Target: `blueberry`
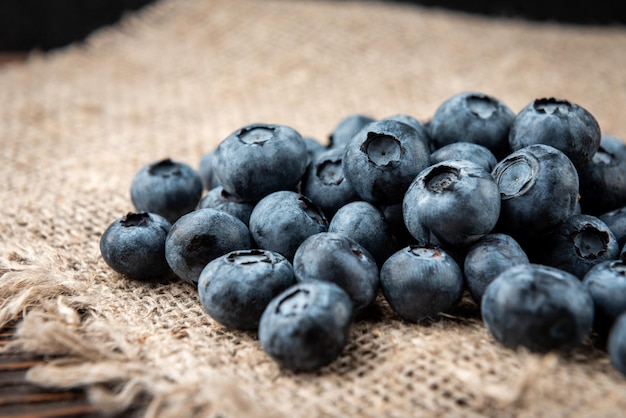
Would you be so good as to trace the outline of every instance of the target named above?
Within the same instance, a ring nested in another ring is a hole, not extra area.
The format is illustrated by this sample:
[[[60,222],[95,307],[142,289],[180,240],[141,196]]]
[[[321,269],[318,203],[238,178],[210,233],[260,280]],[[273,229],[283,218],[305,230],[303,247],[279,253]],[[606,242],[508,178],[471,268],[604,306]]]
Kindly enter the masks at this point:
[[[404,123],[392,120],[383,120],[368,124],[355,135],[346,146],[343,162],[344,174],[354,188],[361,199],[374,204],[390,205],[401,202],[404,194],[409,185],[418,173],[430,164],[430,152],[423,142],[418,139],[419,135],[415,129]]]
[[[597,217],[606,224],[615,236],[618,242],[618,245],[621,249],[626,243],[626,206],[621,207],[602,214]]]
[[[298,372],[309,372],[331,363],[341,354],[348,342],[353,313],[351,300],[345,291],[333,283],[321,281],[310,281],[296,284],[285,290],[271,301],[263,313],[259,324],[258,335],[262,349],[282,368]]]
[[[497,341],[510,348],[524,347],[532,351],[539,352],[572,348],[580,344],[590,333],[593,325],[594,305],[590,294],[580,280],[574,275],[552,267],[532,263],[516,265],[504,271],[489,284],[482,298],[481,311],[483,320],[488,330]]]
[[[338,210],[332,218],[328,227],[328,231],[342,234],[354,240],[365,248],[374,258],[380,267],[388,257],[396,251],[396,243],[392,228],[388,223],[382,211],[375,206],[367,202],[361,201],[357,201],[346,204]]]
[[[537,239],[536,245],[537,255],[533,257],[536,262],[555,267],[568,272],[582,279],[587,272],[595,265],[603,261],[617,259],[619,255],[620,248],[615,237],[607,225],[598,218],[590,215],[581,214],[572,216]]]
[[[607,349],[609,356],[611,362],[619,372],[626,376],[626,313],[621,315],[620,315],[611,329],[609,335]]]
[[[307,171],[302,180],[301,189],[301,193],[305,195],[321,208],[327,218],[331,218],[339,208],[350,202],[355,200],[359,197],[351,184],[344,175],[342,163],[344,152],[341,148],[331,148],[317,155],[308,167]]]
[[[598,333],[603,334],[608,332],[616,319],[619,315],[626,311],[626,262],[621,260],[606,260],[592,267],[583,278],[583,283],[587,288],[593,298],[595,307],[594,328]]]
[[[320,280],[332,282],[338,285],[347,292],[353,302],[354,312],[358,313],[375,301],[379,286],[379,277],[377,264],[369,252],[354,240],[342,234],[327,232],[321,232],[307,238],[298,248],[294,256],[293,264],[296,281],[301,282],[315,280]]]
[[[249,223],[250,231],[254,240],[259,247],[280,253],[291,261],[298,247],[305,239],[314,234],[327,231],[328,227],[328,222],[321,209],[305,196],[296,192],[284,190],[271,193],[259,201],[255,206],[251,214]]]
[[[198,207],[201,209],[210,208],[221,210],[230,214],[241,220],[247,226],[249,222],[250,215],[255,205],[253,202],[247,202],[238,197],[231,194],[218,185],[207,192],[207,193],[201,200]]]
[[[581,210],[588,214],[597,215],[626,206],[626,145],[616,138],[603,136],[598,150],[593,156],[590,162],[578,168],[580,182]]]
[[[219,183],[226,191],[247,201],[257,201],[266,195],[275,191],[293,189],[300,181],[306,169],[308,161],[308,153],[306,143],[300,134],[292,128],[284,125],[255,123],[245,126],[232,133],[220,142],[215,152],[215,170]]]
[[[527,236],[535,235],[559,224],[577,212],[579,184],[577,171],[572,162],[564,153],[549,145],[538,144],[528,146],[510,154],[498,163],[492,172],[500,191],[502,201],[498,229],[515,237],[518,241]]]
[[[197,286],[199,276],[204,268],[209,262],[218,257],[235,250],[251,249],[253,245],[248,227],[239,219],[221,210],[208,208],[196,210],[182,217],[172,225],[165,242],[166,258],[173,272],[182,280]]]
[[[575,103],[566,100],[554,98],[539,98],[526,105],[515,117],[511,126],[508,139],[512,152],[534,144],[545,144],[555,147],[567,155],[577,168],[589,163],[600,146],[601,136],[599,124],[592,114],[584,108]]]
[[[486,288],[501,272],[512,266],[519,264],[529,264],[528,256],[521,246],[515,239],[508,235],[499,233],[493,233],[485,236],[480,239],[468,249],[463,264],[464,277],[471,296],[476,303],[480,304]]]
[[[500,159],[510,153],[508,141],[509,129],[515,117],[513,111],[500,100],[494,97],[478,92],[460,92],[444,101],[436,110],[429,123],[431,139],[436,149],[459,141],[474,143],[484,146],[490,150],[496,158]]]
[[[343,149],[354,135],[366,125],[376,120],[370,116],[361,114],[352,114],[341,119],[332,132],[329,137],[329,148],[339,148]]]
[[[184,163],[167,158],[159,161],[153,162],[142,167],[133,178],[130,191],[132,202],[137,212],[146,212],[158,214],[166,218],[171,223],[175,222],[179,217],[194,210],[197,206],[202,196],[203,188],[200,176],[192,167]]]
[[[434,318],[439,314],[447,311],[455,306],[461,298],[464,287],[462,271],[454,259],[447,253],[436,247],[414,245],[402,249],[390,256],[381,268],[380,275],[380,285],[385,298],[393,310],[401,317],[409,321],[417,321],[428,318]]]
[[[479,144],[468,142],[454,142],[438,149],[431,153],[431,164],[434,164],[448,160],[457,160],[461,159],[471,161],[481,166],[491,173],[498,161],[492,152],[484,146]]]
[[[204,189],[208,191],[220,185],[216,177],[215,170],[214,171],[215,163],[215,150],[211,150],[203,154],[199,162],[197,171],[200,176]]]
[[[232,251],[209,262],[201,272],[198,283],[198,289],[200,301],[205,311],[217,322],[227,327],[237,329],[256,329],[264,310],[273,298],[286,289],[296,283],[292,265],[280,254],[269,251],[257,249]]]
[[[423,228],[428,229],[443,246],[458,247],[470,245],[491,232],[497,223],[500,212],[500,196],[497,185],[490,173],[482,167],[467,160],[448,160],[429,167],[421,172],[410,185],[403,200],[403,210],[404,220],[408,230],[418,239],[423,233]]]
[[[165,258],[165,241],[172,224],[160,215],[143,212],[135,213],[131,212],[111,223],[100,238],[100,250],[105,263],[115,271],[132,279],[142,280],[160,279],[172,273]]]

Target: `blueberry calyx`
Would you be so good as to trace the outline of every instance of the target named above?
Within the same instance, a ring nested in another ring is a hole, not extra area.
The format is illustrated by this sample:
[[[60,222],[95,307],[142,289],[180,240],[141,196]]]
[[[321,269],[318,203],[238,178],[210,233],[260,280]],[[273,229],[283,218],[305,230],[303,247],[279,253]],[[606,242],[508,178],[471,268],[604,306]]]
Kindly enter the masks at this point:
[[[492,115],[496,113],[498,108],[497,103],[491,98],[487,96],[483,95],[472,95],[466,98],[467,105],[470,111],[477,116],[483,119],[489,119]]]
[[[460,171],[458,168],[446,165],[441,165],[432,169],[425,179],[426,188],[431,192],[437,193],[441,193],[447,190],[453,190],[453,186],[458,180],[460,175]]]
[[[340,158],[335,160],[325,160],[320,163],[316,166],[316,176],[321,180],[323,184],[328,185],[338,185],[342,183],[344,179],[342,167],[342,162]]]
[[[283,316],[296,316],[307,309],[309,304],[310,293],[308,290],[299,288],[288,294],[286,294],[278,304],[276,308],[276,313],[280,314]]]
[[[373,132],[368,132],[366,142],[365,140],[361,146],[361,151],[366,153],[370,162],[377,166],[385,167],[399,161],[403,152],[400,141],[396,138],[390,135],[386,135]]]
[[[262,145],[270,140],[274,137],[274,133],[275,129],[270,126],[264,126],[262,127],[253,125],[241,129],[237,134],[238,139],[242,142],[246,144],[255,144]]]
[[[538,112],[547,114],[564,115],[568,114],[572,109],[572,105],[569,101],[553,98],[543,98],[539,99],[536,99],[533,104],[534,109]]]
[[[227,255],[226,261],[237,264],[242,265],[246,265],[264,262],[267,263],[273,262],[266,252],[261,250],[251,249],[253,250],[247,250],[235,251]]]
[[[354,246],[350,247],[351,252],[358,258],[360,259],[364,259],[366,257],[364,253],[358,248]]]
[[[517,155],[504,162],[502,165],[495,170],[494,176],[499,186],[501,198],[506,200],[526,193],[534,184],[536,180],[536,174],[540,163],[532,155]]]
[[[147,226],[150,221],[150,215],[146,212],[140,212],[136,213],[130,212],[119,220],[121,226],[126,227],[130,227]]]
[[[601,231],[590,224],[586,224],[581,228],[573,232],[572,235],[572,239],[575,244],[575,251],[581,258],[590,259],[596,259],[606,252],[610,238],[609,234],[605,231]]]
[[[179,165],[175,162],[169,158],[166,158],[150,165],[148,169],[148,174],[156,176],[167,177],[181,175],[181,170]]]
[[[414,256],[421,258],[438,258],[442,257],[441,251],[437,247],[433,247],[418,245],[412,245],[408,247],[408,252]]]

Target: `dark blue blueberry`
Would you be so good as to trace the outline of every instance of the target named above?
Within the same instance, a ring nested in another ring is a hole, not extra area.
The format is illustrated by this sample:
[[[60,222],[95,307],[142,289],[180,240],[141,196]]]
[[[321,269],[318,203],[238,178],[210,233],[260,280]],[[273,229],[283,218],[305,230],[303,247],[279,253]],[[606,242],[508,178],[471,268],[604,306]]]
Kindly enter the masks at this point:
[[[418,137],[426,146],[431,151],[431,141],[429,132],[427,127],[416,118],[410,115],[404,114],[395,114],[384,118],[381,120],[393,120],[404,123],[414,128],[418,133]]]
[[[384,120],[368,124],[355,135],[345,147],[346,152],[343,161],[344,174],[354,188],[361,199],[377,205],[389,205],[401,202],[405,192],[411,182],[419,172],[428,166],[430,162],[430,152],[420,139],[416,130],[405,123],[392,120]]]
[[[194,210],[197,206],[201,198],[203,190],[202,182],[199,173],[188,165],[182,162],[174,161],[168,158],[145,165],[137,172],[132,181],[130,192],[132,202],[138,212],[142,211],[159,214],[173,223],[181,216]]]
[[[339,208],[350,202],[355,200],[359,197],[351,184],[344,175],[342,163],[344,152],[341,148],[331,148],[317,155],[308,167],[301,184],[301,193],[305,195],[321,208],[327,218],[331,218]]]
[[[296,281],[301,282],[315,280],[329,281],[338,285],[347,292],[353,302],[355,314],[374,302],[379,288],[379,280],[378,267],[374,259],[368,251],[354,240],[342,234],[327,232],[323,232],[308,237],[298,248],[294,256],[293,265]]]
[[[582,107],[567,100],[552,98],[539,98],[528,104],[516,115],[511,127],[508,139],[512,152],[534,144],[545,144],[555,147],[567,155],[577,168],[591,162],[593,156],[600,146],[601,134],[599,124],[592,114]]]
[[[558,268],[576,276],[581,280],[593,266],[603,261],[618,259],[620,248],[615,237],[607,225],[598,218],[590,215],[581,214],[572,216],[536,239],[534,252],[529,256],[536,262]]]
[[[615,236],[618,242],[618,245],[621,249],[626,243],[626,206],[621,207],[605,213],[598,216],[598,218],[606,224]]]
[[[403,248],[389,257],[382,267],[380,273],[380,285],[384,296],[391,307],[400,317],[413,322],[428,318],[433,318],[453,308],[459,301],[463,293],[464,286],[461,268],[451,256],[439,248],[433,247],[416,245]]]
[[[232,133],[221,142],[215,151],[215,170],[219,183],[226,191],[247,201],[257,201],[268,194],[280,190],[293,189],[300,181],[306,169],[308,162],[308,153],[306,143],[300,134],[292,128],[284,125],[255,123],[245,126]]]
[[[304,240],[314,234],[327,231],[328,222],[322,211],[309,199],[305,196],[293,191],[280,191],[269,194],[257,203],[251,214],[249,223],[250,231],[254,240],[260,248],[278,252],[291,261],[297,249]]]
[[[100,249],[102,257],[109,267],[115,271],[132,279],[141,280],[147,280],[163,278],[172,273],[165,258],[165,241],[171,225],[168,220],[159,215],[143,212],[130,213],[116,220],[107,227],[100,240]]]
[[[515,117],[514,112],[499,99],[482,93],[469,91],[457,94],[444,101],[436,110],[429,124],[430,134],[433,145],[437,149],[455,142],[470,142],[485,146],[493,153],[496,158],[500,159],[510,153],[508,138],[510,127]]]
[[[580,183],[580,202],[583,213],[597,215],[626,206],[626,144],[613,137],[602,137],[599,150],[593,155],[591,162],[578,167]]]
[[[199,276],[204,268],[209,262],[218,257],[235,250],[251,249],[253,245],[248,227],[239,219],[221,210],[208,208],[206,209],[198,209],[182,217],[172,225],[165,243],[166,259],[172,270],[180,279],[197,286]]]
[[[367,202],[361,201],[356,201],[347,204],[338,210],[331,220],[329,226],[328,231],[342,234],[354,240],[365,248],[374,258],[380,267],[388,257],[396,251],[396,244],[392,229],[386,220],[382,211],[375,206]]]
[[[492,152],[487,148],[485,146],[469,142],[454,142],[438,149],[431,153],[431,164],[434,164],[448,160],[469,160],[483,167],[489,172],[493,170],[498,161]]]
[[[343,351],[348,341],[353,314],[351,300],[345,291],[333,283],[321,281],[310,281],[296,284],[284,291],[272,300],[264,311],[259,324],[258,335],[262,349],[282,368],[298,372],[313,371],[334,361]]]
[[[611,329],[608,340],[607,349],[609,356],[611,362],[616,369],[626,377],[626,313],[621,315],[620,315]]]
[[[520,264],[529,264],[528,256],[519,243],[509,235],[497,233],[493,233],[483,237],[470,247],[465,256],[463,266],[464,274],[466,283],[471,296],[476,303],[480,304],[486,288],[500,273],[512,266]]]
[[[354,135],[366,125],[376,120],[368,115],[358,114],[352,114],[341,119],[332,132],[329,137],[329,142],[328,147],[333,148],[344,148]]]
[[[595,310],[594,329],[600,334],[604,334],[608,332],[616,319],[619,315],[626,311],[626,262],[621,260],[608,260],[599,263],[589,270],[583,279],[583,283],[587,288],[591,295],[594,301]]]
[[[580,344],[591,332],[593,323],[594,307],[590,293],[576,276],[556,268],[537,264],[519,264],[504,271],[489,284],[482,298],[481,311],[483,320],[487,328],[497,341],[509,348],[525,347],[531,351],[540,352],[572,348]]]
[[[200,301],[205,311],[217,322],[227,327],[237,329],[256,329],[266,307],[278,294],[296,283],[292,265],[280,254],[265,250],[252,249],[234,251],[221,256],[209,262],[201,272],[198,283],[198,289]]]
[[[247,202],[238,197],[231,194],[226,191],[220,186],[216,186],[207,193],[201,200],[199,204],[199,209],[211,208],[221,210],[230,214],[241,220],[244,224],[248,225],[250,216],[255,204],[251,202]]]
[[[423,235],[423,228],[428,229],[443,246],[460,247],[470,245],[493,230],[500,214],[500,196],[497,185],[490,173],[482,167],[467,160],[448,160],[428,167],[418,175],[407,190],[403,203],[404,220],[408,230],[418,239]]]
[[[498,229],[513,236],[519,241],[522,237],[535,235],[561,223],[577,212],[579,184],[576,168],[564,153],[549,145],[538,144],[529,146],[512,153],[498,163],[492,172],[500,191],[502,201]]]
[[[215,163],[215,150],[211,150],[203,154],[199,162],[198,167],[198,173],[200,176],[204,189],[208,191],[220,185],[216,177],[215,170],[214,171]]]

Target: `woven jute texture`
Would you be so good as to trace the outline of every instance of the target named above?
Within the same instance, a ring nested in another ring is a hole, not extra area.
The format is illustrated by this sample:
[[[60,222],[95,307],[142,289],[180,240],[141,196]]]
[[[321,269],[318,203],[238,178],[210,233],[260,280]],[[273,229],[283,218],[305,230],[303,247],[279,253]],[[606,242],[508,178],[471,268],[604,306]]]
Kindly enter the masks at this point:
[[[431,323],[410,324],[396,317],[380,296],[374,309],[354,324],[347,348],[335,362],[314,373],[296,374],[282,370],[262,352],[255,333],[234,331],[219,326],[203,311],[194,288],[174,280],[150,284],[134,282],[110,270],[99,256],[99,238],[109,223],[133,209],[128,192],[132,176],[146,163],[169,156],[196,166],[202,155],[237,128],[252,122],[284,123],[325,143],[339,119],[356,112],[379,118],[402,112],[426,121],[446,98],[468,89],[497,96],[516,112],[537,97],[559,97],[578,103],[596,116],[604,133],[626,138],[626,29],[622,27],[580,27],[480,17],[404,4],[336,1],[222,0],[165,0],[98,32],[84,43],[46,54],[33,53],[26,61],[0,68],[0,269],[0,323],[20,320],[16,338],[7,349],[50,355],[50,363],[30,369],[27,379],[50,388],[85,387],[91,402],[104,412],[121,412],[139,400],[146,403],[145,415],[164,417],[326,417],[492,416],[497,417],[614,417],[626,412],[626,380],[611,366],[606,352],[588,343],[570,352],[542,355],[502,348],[485,330],[477,307],[468,299],[458,309]]]

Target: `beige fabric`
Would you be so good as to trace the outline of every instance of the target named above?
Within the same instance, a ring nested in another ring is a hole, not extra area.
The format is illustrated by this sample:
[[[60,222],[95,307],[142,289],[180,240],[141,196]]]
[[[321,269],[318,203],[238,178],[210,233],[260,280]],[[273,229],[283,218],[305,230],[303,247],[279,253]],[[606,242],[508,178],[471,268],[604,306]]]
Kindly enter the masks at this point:
[[[392,3],[336,1],[222,0],[165,0],[114,27],[97,33],[86,43],[45,55],[35,53],[25,62],[0,68],[0,174],[4,184],[0,189],[0,321],[22,318],[18,338],[10,348],[55,355],[48,365],[31,369],[29,380],[52,388],[87,387],[92,401],[104,411],[122,411],[138,399],[148,399],[146,416],[397,417],[429,416],[560,417],[619,416],[626,409],[626,381],[610,364],[605,353],[587,344],[573,352],[542,356],[503,349],[486,332],[475,306],[468,300],[453,314],[431,324],[407,324],[393,315],[382,299],[373,314],[355,324],[346,352],[333,364],[315,373],[295,375],[281,370],[261,351],[255,333],[235,332],[216,325],[202,310],[194,289],[182,283],[141,284],[113,273],[99,257],[99,236],[110,222],[132,209],[129,196],[130,179],[143,164],[167,156],[196,165],[202,155],[232,131],[249,122],[284,123],[323,142],[341,117],[358,112],[380,117],[405,112],[426,121],[445,98],[465,90],[477,90],[499,97],[516,112],[536,97],[556,96],[574,101],[595,114],[604,132],[626,138],[626,29],[622,27],[594,28],[498,20]]]

